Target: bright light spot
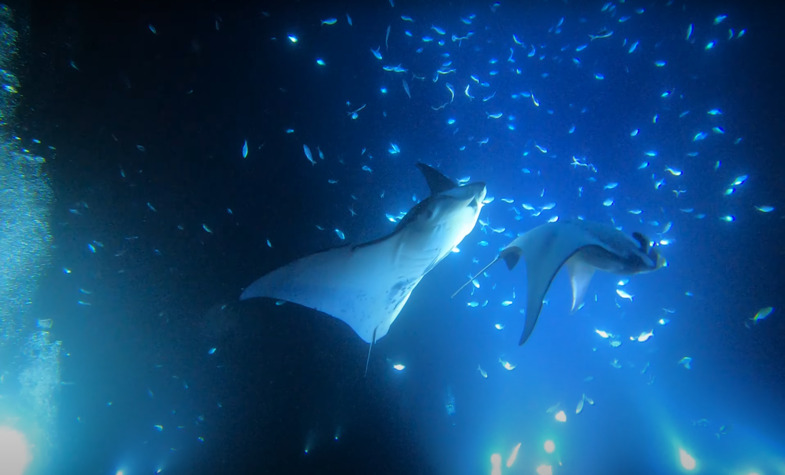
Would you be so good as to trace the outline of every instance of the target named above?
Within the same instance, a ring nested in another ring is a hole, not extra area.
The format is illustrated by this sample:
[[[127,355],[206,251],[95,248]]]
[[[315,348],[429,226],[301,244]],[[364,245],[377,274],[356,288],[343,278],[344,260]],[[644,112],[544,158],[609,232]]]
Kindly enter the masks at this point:
[[[555,414],[555,419],[560,422],[566,422],[567,419],[566,414],[563,410],[561,410]]]
[[[12,475],[20,475],[25,472],[26,468],[32,459],[32,455],[30,454],[28,442],[23,434],[10,427],[0,427],[0,473]]]
[[[687,453],[684,449],[680,448],[679,451],[680,457],[680,461],[683,468],[690,471],[696,468],[696,462],[694,458]]]
[[[398,363],[394,365],[393,364],[393,368],[398,371],[401,371],[405,369],[405,365]]]
[[[501,475],[501,455],[497,453],[492,454],[490,459],[491,463],[492,470],[491,471],[491,475]]]
[[[543,464],[537,467],[536,471],[538,475],[552,475],[552,466]]]
[[[544,448],[547,454],[548,453],[553,453],[555,449],[555,443],[551,440],[547,440],[544,444]]]
[[[610,334],[607,332],[603,330],[597,329],[595,329],[595,332],[601,337],[605,339],[609,338]]]
[[[116,475],[124,475],[124,470],[120,469],[122,470],[118,470],[116,473]]]
[[[509,468],[512,466],[516,459],[520,448],[521,447],[521,443],[519,442],[513,449],[506,463],[506,467]]]
[[[288,39],[289,39],[291,43],[296,43],[298,42],[298,38],[294,35],[288,35]]]

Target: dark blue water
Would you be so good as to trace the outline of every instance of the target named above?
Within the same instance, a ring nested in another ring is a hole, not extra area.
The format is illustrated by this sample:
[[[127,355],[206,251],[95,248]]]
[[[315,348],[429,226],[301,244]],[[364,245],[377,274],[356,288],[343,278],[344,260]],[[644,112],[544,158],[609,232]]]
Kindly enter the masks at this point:
[[[781,274],[783,250],[781,39],[774,30],[782,12],[755,11],[741,3],[619,2],[446,3],[442,5],[377,1],[367,5],[335,4],[231,7],[206,2],[183,8],[122,4],[99,7],[76,3],[29,11],[29,74],[22,114],[29,125],[19,137],[57,147],[46,157],[57,200],[53,225],[56,262],[37,300],[65,348],[53,473],[96,473],[491,473],[491,454],[500,454],[504,464],[519,442],[517,459],[500,473],[782,473],[785,469]],[[379,238],[395,229],[390,219],[429,195],[415,163],[428,163],[452,178],[486,182],[489,199],[473,232],[420,283],[387,335],[373,346],[367,378],[363,374],[368,347],[346,324],[315,311],[270,300],[237,302],[243,288],[268,271],[314,251]],[[526,271],[497,265],[452,300],[449,295],[518,235],[545,222],[580,218],[641,232],[659,244],[669,266],[619,285],[619,276],[596,273],[581,309],[570,314],[570,286],[565,272],[556,276],[531,339],[521,347]],[[769,317],[753,323],[756,311],[774,306]],[[312,150],[315,166],[303,154],[304,143]]]

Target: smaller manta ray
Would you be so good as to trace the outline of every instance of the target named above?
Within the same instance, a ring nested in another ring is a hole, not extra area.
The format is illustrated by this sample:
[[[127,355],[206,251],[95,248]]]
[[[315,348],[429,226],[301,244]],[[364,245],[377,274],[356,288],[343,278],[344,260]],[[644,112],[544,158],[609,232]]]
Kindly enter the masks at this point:
[[[241,295],[240,300],[258,297],[266,297],[290,301],[325,313],[346,322],[365,342],[372,343],[385,336],[420,280],[454,249],[475,227],[486,193],[486,185],[480,182],[460,186],[430,166],[418,163],[431,191],[431,195],[413,207],[400,221],[393,232],[387,236],[363,244],[342,246],[306,256],[270,272],[249,285]]]
[[[530,336],[540,314],[544,297],[559,269],[566,264],[569,273],[572,289],[572,312],[579,308],[594,271],[599,270],[624,275],[650,272],[667,265],[665,260],[647,238],[636,232],[631,237],[609,225],[585,221],[552,222],[539,226],[521,235],[504,248],[497,257],[454,293],[453,297],[474,279],[502,258],[509,269],[513,269],[522,256],[525,260],[527,272],[527,299],[524,328],[519,344],[525,343]]]

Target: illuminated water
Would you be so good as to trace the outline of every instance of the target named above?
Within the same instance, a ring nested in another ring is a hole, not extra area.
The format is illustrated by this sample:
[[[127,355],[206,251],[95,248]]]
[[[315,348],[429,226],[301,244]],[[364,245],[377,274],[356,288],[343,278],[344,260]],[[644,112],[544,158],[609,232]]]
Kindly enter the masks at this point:
[[[782,296],[782,145],[781,40],[772,21],[782,12],[752,11],[741,4],[710,7],[688,2],[468,3],[435,6],[379,1],[366,6],[318,4],[278,8],[193,5],[184,10],[129,6],[127,10],[72,4],[18,14],[30,33],[23,38],[19,105],[4,151],[3,171],[7,176],[13,153],[46,159],[35,163],[55,195],[51,210],[31,217],[32,204],[15,213],[39,234],[2,235],[4,263],[26,238],[38,248],[25,254],[48,267],[29,280],[23,303],[4,277],[3,308],[25,309],[24,314],[2,313],[3,325],[19,335],[4,342],[0,386],[0,423],[27,432],[19,420],[39,422],[28,434],[39,473],[556,473],[785,473]],[[265,300],[237,302],[242,289],[263,274],[298,257],[333,246],[370,241],[394,230],[396,219],[429,193],[415,165],[422,160],[453,178],[486,182],[489,199],[473,232],[419,284],[393,326],[372,348],[368,376],[363,378],[368,348],[346,324],[307,308]],[[580,218],[611,224],[659,242],[668,267],[628,279],[597,272],[581,309],[570,314],[570,285],[564,273],[556,276],[530,341],[519,347],[526,290],[526,269],[495,266],[452,300],[449,295],[519,234],[548,221]],[[24,406],[21,379],[37,389],[44,406]],[[36,360],[57,363],[30,379]],[[3,270],[31,276],[15,262]],[[48,443],[40,441],[42,421],[47,421]],[[35,341],[50,352],[30,353]]]

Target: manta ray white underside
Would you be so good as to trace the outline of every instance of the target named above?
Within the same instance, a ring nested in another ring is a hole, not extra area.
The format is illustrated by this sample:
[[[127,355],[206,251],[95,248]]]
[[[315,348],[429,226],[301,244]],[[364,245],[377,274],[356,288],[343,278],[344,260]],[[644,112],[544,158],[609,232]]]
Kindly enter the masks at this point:
[[[372,343],[385,335],[407,301],[412,291],[426,274],[452,251],[475,226],[486,191],[484,183],[475,183],[459,186],[436,170],[424,164],[418,164],[431,189],[431,195],[410,210],[391,235],[364,244],[344,246],[312,254],[272,271],[254,282],[241,294],[241,300],[259,297],[266,297],[290,301],[323,312],[346,323],[366,342]]]

